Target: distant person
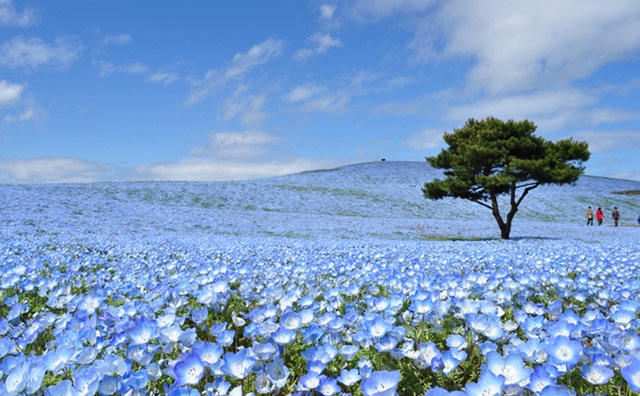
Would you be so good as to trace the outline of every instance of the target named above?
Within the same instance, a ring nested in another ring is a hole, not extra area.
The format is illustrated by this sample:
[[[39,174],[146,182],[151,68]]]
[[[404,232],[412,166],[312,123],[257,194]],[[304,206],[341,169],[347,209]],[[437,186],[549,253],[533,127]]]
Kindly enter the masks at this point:
[[[589,206],[587,212],[587,225],[593,225],[593,214],[591,206]]]
[[[604,213],[603,213],[601,208],[599,206],[596,212],[596,219],[598,220],[598,224],[601,225],[603,222],[604,217]]]
[[[614,209],[612,213],[612,217],[614,220],[615,225],[617,228],[619,220],[620,216],[619,212],[617,207],[614,207]]]
[[[637,221],[640,226],[640,216],[639,216]]]

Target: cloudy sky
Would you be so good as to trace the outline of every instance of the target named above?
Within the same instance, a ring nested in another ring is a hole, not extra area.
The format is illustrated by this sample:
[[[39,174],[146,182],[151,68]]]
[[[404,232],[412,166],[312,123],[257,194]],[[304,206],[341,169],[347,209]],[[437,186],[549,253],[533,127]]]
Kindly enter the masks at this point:
[[[570,137],[589,142],[592,155],[585,173],[640,180],[640,4],[637,0],[598,1],[584,0],[547,0],[515,2],[511,0],[349,0],[321,2],[292,1],[184,2],[144,1],[55,1],[0,0],[0,182],[82,182],[106,180],[226,180],[269,176],[379,159],[420,161],[442,149],[442,133],[461,127],[468,118],[530,119],[538,126],[537,134],[552,140]]]

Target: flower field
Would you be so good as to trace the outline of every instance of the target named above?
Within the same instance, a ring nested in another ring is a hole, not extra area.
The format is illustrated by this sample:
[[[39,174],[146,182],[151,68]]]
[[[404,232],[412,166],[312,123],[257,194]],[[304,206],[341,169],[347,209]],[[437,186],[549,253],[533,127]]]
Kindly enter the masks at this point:
[[[386,163],[359,164],[339,169],[243,182],[195,183],[106,183],[75,185],[0,185],[0,395],[135,395],[139,394],[204,395],[501,395],[632,395],[640,390],[640,228],[631,227],[640,213],[640,199],[612,193],[640,188],[640,182],[584,177],[575,186],[547,187],[533,191],[514,220],[513,241],[495,239],[499,232],[489,213],[473,203],[451,200],[431,202],[421,197],[420,185],[438,174],[424,163]],[[608,216],[614,204],[622,213],[621,227],[584,225],[587,206],[602,206]]]

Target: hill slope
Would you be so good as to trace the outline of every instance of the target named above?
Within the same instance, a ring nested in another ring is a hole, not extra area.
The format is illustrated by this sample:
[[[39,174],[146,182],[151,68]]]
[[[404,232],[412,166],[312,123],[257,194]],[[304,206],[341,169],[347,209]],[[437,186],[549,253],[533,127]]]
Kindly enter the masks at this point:
[[[423,183],[442,174],[424,162],[372,162],[259,180],[208,183],[158,182],[28,185],[0,185],[0,226],[5,237],[14,235],[49,237],[62,234],[93,235],[98,238],[115,237],[173,238],[220,237],[255,237],[274,236],[303,238],[386,239],[491,238],[498,236],[497,227],[488,210],[469,201],[450,199],[430,201],[423,198],[421,190]],[[557,238],[572,237],[597,240],[637,235],[639,230],[622,227],[614,230],[608,226],[584,228],[586,206],[602,207],[607,217],[606,223],[611,224],[610,215],[613,206],[618,206],[623,218],[622,225],[634,225],[640,211],[640,197],[619,195],[613,192],[640,189],[640,182],[583,176],[574,186],[546,186],[533,190],[523,203],[514,221],[513,237]]]

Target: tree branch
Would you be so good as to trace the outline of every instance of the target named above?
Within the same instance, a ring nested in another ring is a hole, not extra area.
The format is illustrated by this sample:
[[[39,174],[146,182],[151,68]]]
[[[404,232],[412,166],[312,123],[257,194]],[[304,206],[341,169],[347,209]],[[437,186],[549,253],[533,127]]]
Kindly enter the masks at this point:
[[[519,206],[522,201],[524,198],[528,193],[528,192],[537,187],[541,184],[539,183],[535,183],[531,186],[526,188],[521,196],[518,200],[516,206]]]
[[[537,182],[530,182],[532,183],[522,184],[524,185],[519,185],[515,187],[516,189],[525,187],[534,186],[536,187],[541,183]]]
[[[493,210],[493,207],[485,203],[478,200],[471,199],[469,198],[465,198],[468,200],[472,202],[478,203],[479,204],[489,209]]]

